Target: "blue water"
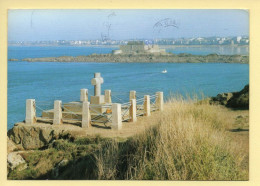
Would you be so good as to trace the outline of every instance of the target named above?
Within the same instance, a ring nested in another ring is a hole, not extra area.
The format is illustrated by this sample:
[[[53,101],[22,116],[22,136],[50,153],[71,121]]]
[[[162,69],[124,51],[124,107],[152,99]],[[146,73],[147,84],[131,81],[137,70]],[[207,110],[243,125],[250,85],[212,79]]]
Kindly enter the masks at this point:
[[[202,63],[198,64],[186,63],[182,64],[166,63],[74,63],[48,63],[40,62],[31,63],[18,61],[20,62],[8,62],[8,130],[17,122],[23,121],[25,117],[25,99],[36,99],[37,110],[38,116],[40,113],[40,109],[50,109],[53,105],[53,101],[59,99],[64,102],[80,100],[80,89],[84,88],[88,89],[93,96],[93,87],[90,82],[93,77],[93,72],[101,72],[101,76],[105,79],[102,85],[102,91],[106,89],[112,89],[112,102],[125,102],[128,98],[128,94],[130,90],[136,90],[138,98],[146,94],[152,95],[157,91],[163,91],[166,98],[171,93],[179,93],[184,95],[187,93],[199,93],[203,92],[205,96],[214,96],[222,92],[228,92],[241,90],[249,81],[249,64],[234,64],[214,63],[206,64]],[[111,48],[89,47],[9,47],[8,53],[8,57],[21,59],[27,57],[39,57],[69,55],[75,56],[80,55],[85,55],[93,53],[108,53],[112,50]],[[160,72],[165,69],[169,72],[165,75]]]
[[[15,58],[21,60],[24,58],[29,58],[48,57],[71,56],[88,55],[95,53],[98,54],[105,53],[109,53],[118,48],[112,47],[111,48],[105,47],[64,47],[66,46],[58,47],[40,47],[22,46],[24,47],[18,46],[11,46],[13,47],[8,47],[8,58]]]

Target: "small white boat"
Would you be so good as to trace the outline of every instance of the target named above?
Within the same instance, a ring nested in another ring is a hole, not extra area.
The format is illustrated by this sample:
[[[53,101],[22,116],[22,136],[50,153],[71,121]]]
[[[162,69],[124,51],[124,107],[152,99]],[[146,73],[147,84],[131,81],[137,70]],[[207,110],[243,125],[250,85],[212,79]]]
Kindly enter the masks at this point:
[[[167,70],[166,69],[161,72],[162,73],[167,73]]]

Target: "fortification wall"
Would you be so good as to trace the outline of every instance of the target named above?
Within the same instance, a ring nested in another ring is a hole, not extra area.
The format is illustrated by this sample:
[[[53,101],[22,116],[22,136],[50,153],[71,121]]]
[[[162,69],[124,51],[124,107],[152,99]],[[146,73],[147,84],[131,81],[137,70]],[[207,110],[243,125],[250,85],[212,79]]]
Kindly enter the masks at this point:
[[[144,45],[121,45],[120,48],[121,51],[122,49],[122,53],[127,54],[133,53],[137,52],[135,53],[140,53],[145,52]]]

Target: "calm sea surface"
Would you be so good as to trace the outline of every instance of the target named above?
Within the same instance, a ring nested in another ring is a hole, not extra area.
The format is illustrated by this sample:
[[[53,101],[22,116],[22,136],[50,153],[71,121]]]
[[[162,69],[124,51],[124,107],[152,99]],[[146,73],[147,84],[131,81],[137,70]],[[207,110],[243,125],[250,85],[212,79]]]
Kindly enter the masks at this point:
[[[222,92],[239,91],[249,82],[249,64],[226,64],[220,63],[202,64],[204,63],[196,64],[189,63],[181,64],[159,63],[81,63],[37,63],[19,62],[8,62],[8,129],[12,128],[14,123],[25,120],[25,99],[36,99],[37,111],[39,116],[42,109],[49,109],[53,107],[53,101],[58,99],[64,102],[80,100],[80,89],[87,88],[93,95],[93,87],[90,82],[93,77],[93,72],[101,72],[101,76],[105,79],[102,85],[102,92],[106,89],[112,89],[112,102],[125,102],[128,98],[128,94],[130,90],[137,90],[137,97],[143,97],[146,93],[151,95],[158,91],[163,91],[166,98],[171,93],[175,94],[177,93],[184,94],[202,93],[207,96],[214,96]],[[69,55],[70,56],[87,55],[93,53],[108,53],[116,48],[92,47],[9,47],[8,52],[8,58],[16,58],[20,60],[27,57],[49,57]],[[243,47],[239,49],[231,48],[226,48],[223,52],[217,47],[205,47],[205,51],[199,47],[185,47],[185,49],[177,48],[166,49],[170,52],[177,53],[207,54],[211,53],[228,54],[248,54],[248,48]],[[169,72],[165,74],[160,72],[165,69]]]

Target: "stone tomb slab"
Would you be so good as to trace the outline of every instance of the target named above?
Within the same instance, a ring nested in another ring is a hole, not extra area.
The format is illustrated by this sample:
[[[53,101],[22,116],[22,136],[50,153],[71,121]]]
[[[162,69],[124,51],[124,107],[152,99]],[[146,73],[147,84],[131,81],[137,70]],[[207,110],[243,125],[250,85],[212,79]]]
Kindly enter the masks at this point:
[[[63,106],[65,112],[82,112],[82,102],[71,102],[67,103],[64,103]]]
[[[64,103],[63,107],[62,116],[63,120],[76,120],[74,119],[81,120],[82,118],[82,103],[80,102],[70,102],[68,103]],[[91,105],[90,111],[91,117],[91,119],[95,120],[97,122],[102,122],[106,121],[109,116],[105,116],[111,114],[110,104],[100,104],[102,105],[97,104],[95,105]],[[54,111],[55,110],[51,109],[42,112],[42,118],[51,119],[53,119],[54,115]]]

